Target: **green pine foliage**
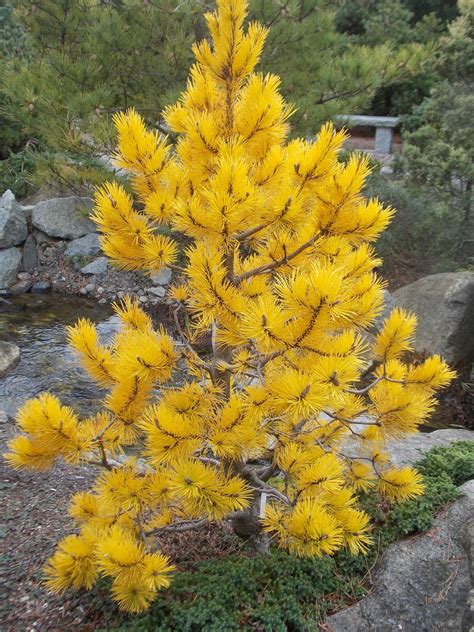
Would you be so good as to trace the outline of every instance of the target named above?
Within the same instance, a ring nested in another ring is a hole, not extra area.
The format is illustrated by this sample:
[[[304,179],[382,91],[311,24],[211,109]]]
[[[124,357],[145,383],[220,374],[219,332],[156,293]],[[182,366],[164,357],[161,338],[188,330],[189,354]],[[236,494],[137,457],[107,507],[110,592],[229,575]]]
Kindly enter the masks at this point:
[[[282,76],[282,91],[287,100],[295,104],[297,111],[291,122],[297,135],[314,134],[322,123],[337,114],[363,111],[368,108],[373,97],[380,88],[400,81],[418,72],[428,60],[432,51],[431,46],[414,40],[401,43],[389,37],[390,30],[382,25],[377,36],[370,40],[359,33],[351,33],[339,28],[338,15],[333,5],[323,0],[290,0],[281,4],[271,0],[255,0],[251,5],[251,17],[271,27],[262,59],[262,66]],[[339,5],[350,4],[342,1]],[[397,25],[392,33],[397,33]]]
[[[93,0],[15,0],[15,19],[26,35],[33,54],[31,58],[16,57],[1,62],[0,100],[3,116],[28,139],[28,158],[34,165],[30,179],[37,187],[52,182],[66,189],[82,189],[101,182],[108,175],[100,157],[112,147],[111,115],[132,105],[153,125],[159,125],[162,107],[173,101],[184,86],[191,42],[204,36],[202,18],[203,0],[110,0],[104,3]],[[334,8],[324,0],[288,0],[282,3],[271,0],[253,0],[249,18],[259,20],[271,28],[261,67],[281,74],[284,96],[298,108],[292,122],[294,133],[314,135],[322,122],[338,113],[359,112],[368,107],[374,94],[382,87],[417,74],[431,53],[425,42],[387,40],[383,25],[372,40],[338,30]]]
[[[38,186],[51,179],[64,188],[77,188],[101,182],[107,174],[100,157],[113,143],[112,113],[133,105],[151,121],[157,121],[162,108],[175,98],[184,81],[189,63],[190,45],[193,31],[195,2],[177,3],[172,0],[145,2],[141,0],[113,0],[106,2],[86,0],[16,0],[16,17],[27,31],[34,54],[31,60],[16,56],[2,63],[2,78],[3,110],[5,118],[20,127],[35,148],[35,181]]]
[[[10,118],[5,112],[6,98],[3,88],[5,84],[5,69],[13,59],[31,60],[31,51],[30,42],[25,27],[15,17],[12,3],[4,0],[0,0],[0,193],[7,189],[11,189],[18,195],[26,195],[30,189],[29,177],[34,162],[31,150],[28,146],[29,137],[18,120]]]
[[[316,632],[328,614],[363,596],[367,590],[366,575],[384,548],[391,543],[404,537],[428,530],[432,525],[438,511],[460,495],[457,486],[474,477],[474,442],[456,442],[447,447],[439,447],[432,450],[416,465],[425,477],[426,493],[417,499],[389,507],[383,505],[376,494],[369,494],[365,500],[366,509],[377,519],[374,537],[376,543],[368,557],[354,557],[346,553],[338,554],[333,558],[301,559],[278,550],[267,556],[247,557],[240,556],[194,563],[189,570],[177,573],[170,589],[161,595],[146,614],[136,618],[124,618],[114,632],[167,632],[174,629],[183,632],[230,632],[240,630],[261,630],[265,632],[284,632],[291,630],[302,632]]]

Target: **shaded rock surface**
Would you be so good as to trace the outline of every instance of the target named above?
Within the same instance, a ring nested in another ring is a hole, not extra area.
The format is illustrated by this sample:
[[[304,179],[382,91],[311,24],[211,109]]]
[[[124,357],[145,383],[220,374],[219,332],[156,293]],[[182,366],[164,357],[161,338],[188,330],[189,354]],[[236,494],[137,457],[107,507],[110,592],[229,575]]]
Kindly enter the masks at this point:
[[[15,282],[21,265],[21,251],[18,249],[14,247],[0,250],[0,288],[7,288]]]
[[[3,341],[0,341],[0,378],[2,378],[12,369],[16,366],[20,359],[20,351],[19,347],[12,343]]]
[[[326,621],[327,629],[333,632],[390,632],[394,631],[415,632],[468,632],[473,622],[470,606],[471,590],[471,579],[472,523],[474,519],[474,480],[466,483],[460,488],[464,495],[438,516],[432,528],[428,533],[399,542],[389,547],[381,557],[373,577],[374,590],[371,594],[352,606],[329,617]]]
[[[108,261],[106,257],[99,257],[93,261],[82,268],[81,269],[81,273],[85,275],[93,275],[106,274],[108,267]]]
[[[101,251],[99,234],[95,233],[89,233],[89,234],[74,240],[67,246],[65,252],[66,256],[71,257],[93,256],[99,254]]]
[[[25,217],[21,212],[13,194],[9,189],[0,197],[0,248],[9,248],[17,245],[23,242],[27,237],[28,231]]]
[[[418,318],[418,326],[416,334],[415,349],[439,354],[447,361],[454,364],[458,362],[474,360],[474,273],[467,271],[462,272],[442,273],[425,277],[394,292],[393,297],[399,306],[415,312]]]
[[[21,267],[24,271],[31,272],[38,266],[38,255],[35,237],[31,233],[27,238],[24,245],[22,255]]]
[[[93,206],[93,202],[90,198],[73,196],[66,198],[55,198],[38,203],[33,210],[32,215],[32,223],[34,227],[52,237],[58,237],[64,239],[76,239],[95,231],[95,226],[92,221],[88,218],[87,214]]]

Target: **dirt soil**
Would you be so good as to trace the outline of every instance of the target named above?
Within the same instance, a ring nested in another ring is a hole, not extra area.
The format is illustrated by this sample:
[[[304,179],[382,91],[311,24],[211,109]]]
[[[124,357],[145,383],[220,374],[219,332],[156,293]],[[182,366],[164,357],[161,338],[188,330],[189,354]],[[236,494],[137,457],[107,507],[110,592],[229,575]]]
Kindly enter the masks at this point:
[[[42,567],[52,553],[58,541],[73,531],[73,524],[67,513],[70,498],[75,493],[89,488],[99,471],[91,466],[71,466],[59,463],[50,472],[36,473],[10,469],[2,458],[0,462],[1,485],[0,516],[1,557],[0,562],[0,632],[65,632],[71,630],[78,632],[112,629],[126,621],[127,617],[119,612],[111,600],[107,586],[102,581],[89,592],[69,592],[62,596],[51,594],[41,585]],[[160,542],[165,553],[170,556],[179,570],[189,570],[198,560],[219,558],[237,553],[248,554],[241,541],[234,536],[228,525],[214,524],[195,532],[192,539],[187,533],[162,535]],[[0,417],[0,452],[4,454],[8,442],[17,434],[13,422],[5,417]]]

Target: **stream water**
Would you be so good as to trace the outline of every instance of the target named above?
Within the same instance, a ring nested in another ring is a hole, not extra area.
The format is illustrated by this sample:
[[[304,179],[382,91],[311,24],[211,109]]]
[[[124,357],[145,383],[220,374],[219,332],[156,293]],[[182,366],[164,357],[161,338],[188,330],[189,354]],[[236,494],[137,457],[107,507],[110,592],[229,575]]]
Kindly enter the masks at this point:
[[[97,408],[103,393],[94,384],[81,367],[76,355],[67,345],[66,325],[74,324],[79,317],[88,318],[97,324],[101,339],[108,340],[119,327],[119,319],[111,313],[109,308],[99,306],[95,303],[84,299],[54,295],[38,295],[30,294],[22,297],[9,299],[12,311],[0,313],[0,339],[12,342],[21,348],[21,361],[4,379],[0,379],[0,406],[9,416],[13,416],[18,408],[28,399],[48,390],[59,397],[62,403],[72,406],[80,415],[85,415]]]

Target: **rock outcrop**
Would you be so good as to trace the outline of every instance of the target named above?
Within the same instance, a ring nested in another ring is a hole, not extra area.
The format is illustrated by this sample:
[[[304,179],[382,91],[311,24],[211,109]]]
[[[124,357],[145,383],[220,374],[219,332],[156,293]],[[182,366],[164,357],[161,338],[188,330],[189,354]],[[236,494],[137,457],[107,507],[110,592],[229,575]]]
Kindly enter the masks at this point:
[[[472,563],[474,511],[474,479],[460,487],[463,496],[440,514],[429,532],[394,544],[383,553],[373,574],[373,592],[354,605],[329,617],[326,621],[326,629],[335,632],[469,632],[474,622],[472,615]]]
[[[398,305],[416,313],[418,320],[418,326],[416,334],[415,348],[420,351],[425,351],[431,354],[438,353],[448,362],[454,364],[463,361],[474,361],[474,272],[462,271],[464,272],[442,273],[425,277],[394,292],[393,297]]]

